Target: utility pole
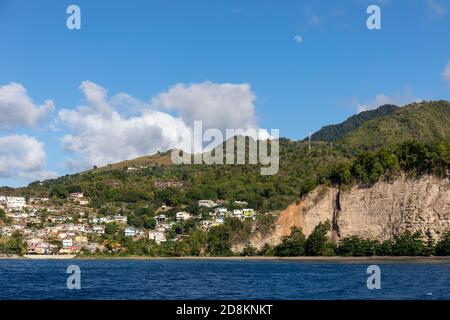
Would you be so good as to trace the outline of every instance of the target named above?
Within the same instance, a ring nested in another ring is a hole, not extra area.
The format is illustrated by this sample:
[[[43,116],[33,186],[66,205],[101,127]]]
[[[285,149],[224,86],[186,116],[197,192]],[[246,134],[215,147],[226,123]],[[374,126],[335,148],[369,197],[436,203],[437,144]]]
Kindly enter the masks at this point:
[[[312,135],[310,131],[308,136],[309,146],[309,152],[311,149],[311,135]]]

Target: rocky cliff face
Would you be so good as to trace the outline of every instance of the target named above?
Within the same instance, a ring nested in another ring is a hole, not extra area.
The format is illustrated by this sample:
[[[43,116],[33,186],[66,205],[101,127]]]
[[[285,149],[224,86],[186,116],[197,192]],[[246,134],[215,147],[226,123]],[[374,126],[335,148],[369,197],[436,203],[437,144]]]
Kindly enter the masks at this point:
[[[411,232],[420,231],[424,234],[429,234],[437,240],[443,232],[450,228],[450,184],[449,179],[440,179],[433,176],[425,176],[413,179],[405,176],[401,176],[392,181],[381,181],[369,188],[354,187],[349,190],[342,191],[332,187],[319,187],[312,192],[303,200],[290,206],[279,215],[275,232],[269,239],[254,239],[253,244],[258,248],[266,242],[273,244],[278,243],[283,235],[290,235],[290,227],[295,226],[301,227],[305,235],[309,235],[318,223],[328,220],[332,223],[331,237],[336,240],[352,235],[356,235],[365,238],[384,240],[409,229]]]

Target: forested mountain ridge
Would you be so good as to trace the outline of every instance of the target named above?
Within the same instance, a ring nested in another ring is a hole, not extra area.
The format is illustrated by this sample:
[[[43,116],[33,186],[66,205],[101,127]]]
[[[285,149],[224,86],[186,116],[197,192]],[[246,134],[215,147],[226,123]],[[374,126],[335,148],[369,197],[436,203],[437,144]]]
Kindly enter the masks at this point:
[[[376,109],[361,112],[350,117],[342,123],[331,125],[327,125],[323,127],[318,131],[311,135],[311,140],[316,141],[325,141],[332,142],[343,138],[346,134],[359,127],[364,123],[375,118],[394,113],[399,107],[398,106],[386,104],[381,106]]]
[[[395,109],[392,113],[377,117],[363,123],[358,127],[344,135],[338,142],[342,144],[345,148],[357,152],[363,150],[375,150],[382,147],[387,147],[410,140],[419,141],[423,142],[438,139],[443,139],[450,136],[450,102],[442,100],[437,101],[414,103]]]
[[[312,141],[311,150],[307,141],[293,141],[280,137],[280,169],[277,175],[269,176],[260,176],[259,165],[172,165],[169,151],[92,169],[81,173],[64,176],[56,179],[31,183],[27,188],[12,189],[2,188],[1,193],[48,196],[63,199],[72,191],[83,191],[91,200],[91,205],[95,208],[101,208],[111,204],[115,205],[138,206],[149,203],[155,207],[163,203],[173,206],[186,205],[194,205],[198,199],[212,199],[245,200],[252,207],[259,210],[280,210],[301,197],[320,184],[336,183],[349,169],[356,178],[364,177],[371,182],[385,171],[391,169],[391,164],[380,158],[383,154],[374,154],[370,152],[395,147],[393,151],[386,153],[398,155],[411,145],[394,147],[411,140],[418,142],[429,142],[437,140],[446,140],[450,135],[450,103],[446,101],[434,101],[411,104],[403,107],[386,105],[374,110],[351,117],[342,124],[335,137],[327,136],[323,132],[315,137],[324,137],[330,141]],[[413,148],[411,152],[428,152],[441,146],[421,147]],[[177,181],[177,186],[159,187],[159,182],[163,184],[168,181]],[[356,172],[361,169],[351,164],[355,161],[363,161],[362,169],[368,172]],[[444,154],[439,151],[435,154],[440,157]],[[138,170],[129,170],[130,167]]]

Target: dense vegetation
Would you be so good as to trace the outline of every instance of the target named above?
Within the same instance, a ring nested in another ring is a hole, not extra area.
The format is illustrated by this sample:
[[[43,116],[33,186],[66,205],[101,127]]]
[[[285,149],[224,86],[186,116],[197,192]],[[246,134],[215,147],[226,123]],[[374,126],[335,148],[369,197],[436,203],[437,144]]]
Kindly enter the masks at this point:
[[[207,210],[196,207],[197,199],[226,199],[229,210],[233,209],[233,200],[248,201],[248,206],[262,212],[280,210],[321,184],[334,184],[346,187],[356,184],[368,187],[381,179],[390,179],[401,173],[412,175],[433,174],[441,177],[448,176],[450,165],[450,103],[445,100],[412,104],[401,108],[389,105],[355,115],[339,125],[325,127],[314,135],[311,149],[306,141],[294,141],[280,137],[280,171],[274,176],[261,176],[259,165],[171,165],[170,152],[147,156],[47,181],[31,183],[27,188],[0,188],[1,194],[51,197],[51,204],[63,203],[71,192],[83,192],[90,200],[90,204],[99,216],[119,213],[126,215],[131,226],[152,229],[155,225],[156,210],[164,203],[173,208],[166,213],[172,218],[177,211],[184,210],[207,217]],[[128,252],[134,254],[167,255],[229,255],[233,245],[247,242],[252,228],[246,223],[227,220],[225,224],[215,228],[207,234],[195,229],[191,222],[177,225],[173,235],[189,238],[182,241],[169,241],[160,246],[149,240],[131,241],[120,236],[116,226],[109,224],[106,232],[109,236],[111,252]],[[344,254],[355,255],[386,254],[401,255],[412,250],[402,251],[397,243],[378,243],[356,238],[345,239],[336,247],[329,243],[326,236],[328,225],[322,224],[306,239],[300,229],[296,230],[277,247],[265,246],[259,251],[246,244],[242,255],[315,255]],[[270,233],[274,225],[270,215],[259,215],[256,227],[259,234]],[[428,244],[424,247],[438,254],[448,251],[450,236],[434,246]],[[0,246],[2,251],[16,251],[19,237],[12,240],[1,239]],[[156,181],[179,181],[182,186],[157,188]],[[128,171],[128,166],[141,167],[140,172]],[[5,223],[6,217],[0,210],[0,223]],[[417,239],[418,235],[401,235],[409,239]],[[423,249],[413,251],[422,254]]]
[[[382,177],[388,179],[394,177],[402,172],[412,175],[419,176],[425,174],[431,174],[440,177],[448,176],[450,165],[450,139],[437,141],[427,142],[422,143],[413,141],[406,142],[389,149],[384,149],[374,152],[371,151],[362,153],[351,163],[341,163],[334,168],[329,176],[329,180],[333,183],[343,185],[350,185],[355,183],[361,185],[370,185],[377,182]]]
[[[312,140],[317,141],[324,141],[333,142],[338,140],[344,137],[348,133],[356,129],[366,122],[370,120],[384,116],[393,114],[398,108],[397,106],[393,105],[383,105],[376,109],[372,110],[364,111],[350,117],[345,121],[339,124],[333,125],[329,125],[325,126],[320,130],[314,133],[311,137]]]
[[[335,255],[346,256],[429,256],[433,255],[442,256],[446,256],[450,255],[450,231],[446,232],[436,244],[429,235],[424,235],[418,232],[414,233],[407,231],[395,236],[391,239],[383,241],[368,239],[363,239],[356,236],[352,236],[342,239],[336,244],[330,241],[326,233],[331,230],[328,222],[319,224],[306,240],[300,228],[293,227],[291,231],[291,235],[283,238],[282,242],[273,249],[276,256],[331,256]]]
[[[411,140],[422,142],[438,139],[445,139],[450,137],[450,103],[446,101],[431,101],[433,102],[414,103],[396,110],[392,114],[374,118],[363,123],[358,127],[344,135],[345,136],[334,143],[337,148],[342,148],[343,152],[355,154],[362,151],[373,151],[382,148],[387,148],[400,143]]]
[[[330,230],[330,222],[320,223],[307,238],[300,228],[293,227],[290,235],[283,238],[280,244],[274,247],[266,243],[259,251],[248,243],[251,232],[250,224],[234,219],[227,219],[225,224],[214,228],[209,232],[198,230],[192,230],[187,238],[177,241],[167,241],[157,245],[155,241],[144,238],[134,240],[119,233],[109,235],[102,243],[107,251],[98,255],[125,256],[133,255],[140,256],[233,256],[237,255],[246,256],[279,256],[283,257],[304,256],[352,256],[356,257],[373,256],[450,256],[450,230],[441,236],[440,240],[436,242],[428,235],[423,235],[418,232],[414,233],[407,231],[395,236],[391,239],[383,241],[360,238],[356,236],[352,236],[342,239],[337,243],[330,241],[328,234]],[[0,253],[23,255],[26,251],[26,244],[21,234],[17,233],[10,237],[0,238]],[[241,252],[235,253],[231,250],[232,246],[243,242],[247,242]],[[84,251],[81,255],[91,255]]]
[[[193,205],[198,199],[209,199],[246,200],[251,207],[260,210],[273,210],[282,209],[319,184],[348,178],[344,175],[333,176],[339,166],[344,171],[356,158],[359,163],[350,169],[351,176],[363,183],[374,183],[385,172],[400,169],[410,170],[410,165],[424,173],[430,164],[428,155],[421,153],[432,152],[446,161],[448,144],[434,146],[437,150],[415,150],[416,143],[447,139],[450,135],[450,103],[443,101],[437,101],[412,104],[401,108],[387,105],[371,111],[363,112],[350,118],[327,134],[321,133],[322,139],[334,143],[314,141],[310,151],[307,141],[293,141],[284,138],[280,138],[280,169],[277,175],[261,177],[258,165],[171,165],[170,152],[139,158],[40,183],[35,181],[26,188],[16,190],[8,189],[0,190],[5,193],[18,193],[32,195],[50,196],[56,199],[63,199],[71,192],[81,190],[90,198],[94,207],[99,208],[112,204],[117,207],[125,207],[130,204],[149,203],[155,208],[163,202],[174,207],[181,204]],[[155,180],[172,180],[182,181],[184,187],[159,189],[154,186]],[[147,165],[141,172],[127,172],[127,166],[138,165]],[[440,164],[430,163],[435,168],[444,168]],[[398,144],[403,144],[399,149],[391,150]],[[407,157],[417,155],[417,161]],[[408,146],[402,143],[413,141]]]
[[[345,156],[336,151],[329,144],[318,144],[309,152],[307,143],[291,141],[287,139],[280,139],[280,169],[277,175],[269,176],[262,176],[258,165],[156,165],[147,167],[140,172],[127,172],[126,168],[109,169],[105,168],[62,177],[41,183],[37,182],[30,184],[27,188],[16,190],[17,193],[32,195],[49,196],[55,200],[66,198],[71,191],[82,190],[89,199],[94,208],[113,207],[120,208],[126,211],[134,211],[138,208],[150,206],[152,210],[158,207],[163,203],[173,207],[184,205],[193,206],[199,199],[224,199],[229,201],[238,200],[247,201],[249,207],[262,211],[277,210],[282,209],[297,199],[302,192],[309,189],[310,185],[317,185],[319,177],[327,175],[336,163],[347,160]],[[183,182],[183,187],[156,188],[154,182],[158,180],[164,181],[173,180]]]

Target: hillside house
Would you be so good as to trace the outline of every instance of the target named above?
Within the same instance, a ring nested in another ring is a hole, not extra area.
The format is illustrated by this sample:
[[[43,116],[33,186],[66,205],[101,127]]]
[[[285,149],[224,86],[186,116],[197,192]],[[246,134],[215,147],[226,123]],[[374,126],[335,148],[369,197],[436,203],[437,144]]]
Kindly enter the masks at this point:
[[[105,234],[105,226],[101,225],[94,225],[92,228],[92,232],[96,234],[101,235]]]
[[[182,221],[188,220],[192,218],[192,215],[190,213],[186,212],[179,212],[177,213],[176,214],[176,219],[177,221],[184,220]]]
[[[222,207],[216,207],[214,211],[217,216],[225,216],[228,210],[226,209],[228,208]]]
[[[6,197],[6,204],[8,208],[8,209],[15,210],[22,210],[26,205],[26,201],[24,197]]]
[[[242,209],[234,209],[232,214],[233,218],[242,219],[244,218],[244,214]]]
[[[66,247],[70,247],[74,244],[73,243],[72,239],[65,239],[62,241],[63,247],[68,248]]]
[[[162,214],[155,216],[154,218],[156,222],[157,226],[159,224],[161,224],[165,223],[167,219],[166,215]]]
[[[234,204],[237,206],[239,206],[244,207],[248,205],[248,202],[244,201],[240,201],[236,200],[235,202],[234,200]]]
[[[136,228],[132,227],[126,227],[124,231],[124,235],[128,237],[132,237],[136,236],[138,232]]]
[[[203,207],[212,208],[218,205],[212,200],[198,200],[198,202],[197,203],[199,207]]]
[[[178,180],[156,180],[154,183],[155,188],[160,189],[169,188],[167,187],[181,188],[185,186],[185,182]]]
[[[148,235],[148,237],[150,240],[154,240],[157,244],[161,244],[159,243],[166,241],[166,237],[164,233],[163,232],[155,231],[150,231]]]
[[[250,218],[255,219],[256,216],[255,213],[254,209],[248,208],[244,208],[246,209],[242,209],[243,213],[245,219]]]
[[[80,199],[84,197],[84,194],[81,192],[73,192],[69,194],[69,198],[74,199]]]

